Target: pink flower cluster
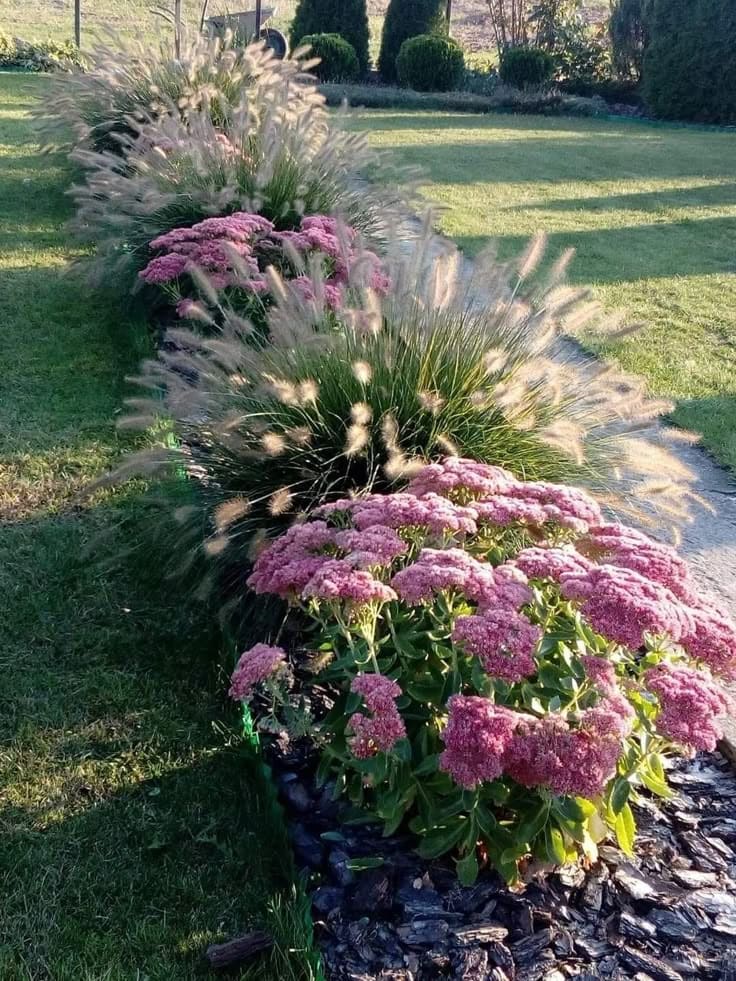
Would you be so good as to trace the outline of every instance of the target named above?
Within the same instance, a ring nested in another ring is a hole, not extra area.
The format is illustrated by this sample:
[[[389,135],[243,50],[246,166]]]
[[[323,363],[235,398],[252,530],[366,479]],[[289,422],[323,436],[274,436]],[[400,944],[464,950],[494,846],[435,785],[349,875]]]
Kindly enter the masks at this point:
[[[351,691],[361,695],[368,709],[372,713],[371,718],[357,711],[349,718],[348,725],[355,735],[349,741],[350,750],[357,759],[368,758],[378,752],[389,752],[399,740],[406,736],[406,728],[394,700],[401,696],[401,689],[398,683],[380,674],[360,674],[351,682]]]
[[[581,713],[577,722],[568,721],[562,715],[554,713],[538,718],[497,705],[482,697],[457,695],[450,698],[448,722],[442,736],[446,748],[440,758],[440,767],[462,786],[471,789],[481,782],[507,775],[523,786],[548,788],[553,794],[597,797],[614,774],[624,740],[630,734],[634,719],[634,710],[617,689],[613,667],[600,659],[588,658],[593,664],[586,665],[599,692],[599,700],[595,706]]]
[[[647,535],[621,524],[607,524],[592,528],[588,534],[577,543],[577,549],[599,563],[603,562],[632,570],[666,587],[680,599],[687,603],[693,601],[697,594],[688,565],[673,548],[650,539]]]
[[[408,546],[394,529],[380,525],[373,525],[361,530],[350,529],[336,532],[334,536],[334,543],[347,553],[343,558],[356,568],[387,567],[398,557],[406,553]]]
[[[372,494],[357,498],[338,501],[323,506],[314,513],[326,517],[337,512],[349,513],[356,528],[363,530],[378,525],[395,529],[416,527],[425,528],[433,534],[441,537],[448,533],[471,534],[477,531],[474,509],[459,506],[446,499],[433,494],[420,498],[406,492],[399,492],[387,495]]]
[[[511,473],[502,468],[483,464],[472,460],[456,457],[449,457],[440,463],[428,464],[412,479],[407,487],[407,492],[419,497],[435,494],[452,498],[457,496],[463,500],[479,498],[501,494],[505,494],[518,483]]]
[[[138,275],[145,283],[160,285],[170,283],[198,268],[207,274],[213,286],[219,288],[237,284],[245,288],[258,288],[263,282],[255,252],[257,245],[274,231],[272,223],[258,215],[242,212],[237,212],[229,216],[206,219],[189,228],[175,229],[153,240],[149,247],[151,251],[164,253],[151,260]],[[247,272],[245,279],[235,271],[236,256],[240,264],[244,265]]]
[[[571,546],[562,547],[530,547],[522,550],[512,562],[519,569],[530,579],[559,581],[564,575],[584,575],[592,567],[592,563]]]
[[[332,259],[334,268],[331,276],[324,284],[325,298],[329,305],[336,307],[342,304],[342,289],[355,277],[359,277],[359,285],[364,285],[383,295],[389,291],[391,283],[377,255],[369,250],[356,248],[358,235],[355,230],[328,216],[310,216],[302,219],[299,231],[277,232],[274,238],[283,243],[288,242],[296,251],[305,255],[317,253]],[[314,299],[311,281],[308,277],[300,277],[294,282],[307,299]]]
[[[645,633],[653,635],[666,635],[677,643],[693,633],[695,625],[692,613],[669,589],[629,569],[610,565],[590,567],[585,572],[563,574],[560,580],[562,596],[580,602],[583,614],[597,632],[635,651],[643,646]]]
[[[373,576],[367,569],[389,564],[394,556],[402,553],[407,546],[392,529],[376,527],[370,529],[370,533],[351,530],[339,531],[320,519],[307,523],[294,525],[265,548],[257,558],[247,583],[257,594],[272,593],[287,599],[316,599],[328,601],[340,600],[359,605],[372,602],[386,602],[397,598],[393,589]]]
[[[502,526],[518,524],[540,527],[552,523],[577,533],[585,533],[590,527],[602,524],[602,516],[598,504],[586,493],[576,488],[545,482],[520,481],[501,468],[482,464],[463,458],[448,458],[440,463],[426,466],[409,484],[408,491],[422,498],[435,493],[455,499],[471,500],[475,520]]]
[[[460,548],[437,549],[423,548],[415,562],[396,573],[390,582],[403,601],[413,605],[428,601],[438,592],[452,590],[462,593],[466,598],[484,607],[493,606],[504,606],[516,609],[531,599],[531,593],[526,584],[526,579],[520,572],[509,567],[493,568],[488,562],[480,562]]]
[[[446,747],[440,757],[440,768],[451,775],[455,782],[468,789],[472,789],[481,782],[495,780],[503,774],[506,759],[520,716],[511,710],[495,704],[485,697],[454,695],[448,700],[449,716],[441,737]]]
[[[535,674],[537,669],[534,653],[543,636],[542,630],[527,619],[524,615],[507,608],[486,611],[481,615],[460,616],[455,622],[452,633],[453,642],[464,648],[467,652],[476,656],[488,674],[513,684]]]
[[[656,722],[658,730],[671,739],[692,751],[699,750],[712,751],[723,734],[722,720],[732,706],[724,690],[703,673],[679,665],[661,664],[645,673],[646,688],[657,696],[661,710]]]
[[[285,661],[286,655],[282,648],[259,643],[242,654],[231,677],[231,683],[228,695],[235,700],[242,701],[248,697],[256,684],[274,674]]]
[[[361,605],[373,602],[388,602],[396,598],[394,590],[374,577],[370,572],[355,569],[349,562],[341,559],[325,559],[302,589],[301,595],[302,599],[314,599],[328,601],[345,601]]]
[[[269,292],[269,284],[264,272],[271,265],[278,265],[304,300],[315,300],[314,284],[310,276],[293,274],[285,250],[285,245],[304,260],[309,256],[321,254],[327,261],[330,272],[321,287],[326,305],[334,310],[342,306],[344,287],[354,280],[384,294],[390,285],[380,260],[374,253],[356,248],[356,231],[327,216],[303,217],[299,231],[278,232],[270,221],[256,214],[237,212],[228,216],[206,219],[189,228],[177,228],[150,242],[150,251],[162,253],[149,261],[138,276],[148,284],[164,285],[174,283],[197,268],[203,271],[215,289],[234,287],[256,294]],[[176,306],[181,316],[187,316],[191,309],[187,303]]]

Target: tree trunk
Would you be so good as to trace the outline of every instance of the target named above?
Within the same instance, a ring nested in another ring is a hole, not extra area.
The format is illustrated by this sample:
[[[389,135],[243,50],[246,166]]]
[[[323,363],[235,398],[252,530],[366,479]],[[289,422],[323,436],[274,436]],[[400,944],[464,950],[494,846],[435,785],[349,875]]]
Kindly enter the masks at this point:
[[[250,934],[220,944],[208,946],[205,957],[211,969],[218,970],[230,970],[261,951],[266,950],[273,946],[273,938],[267,933],[260,931],[256,931]]]
[[[74,0],[74,27],[75,41],[78,48],[81,48],[81,0]]]
[[[261,32],[262,12],[262,0],[256,0],[255,9],[256,7],[255,40],[259,40]]]
[[[179,59],[181,55],[181,46],[182,26],[181,22],[182,8],[182,0],[175,0],[174,5],[174,31],[175,53],[176,58]]]
[[[209,0],[203,0],[199,25],[200,32],[201,34],[204,30],[208,9],[209,4]]]

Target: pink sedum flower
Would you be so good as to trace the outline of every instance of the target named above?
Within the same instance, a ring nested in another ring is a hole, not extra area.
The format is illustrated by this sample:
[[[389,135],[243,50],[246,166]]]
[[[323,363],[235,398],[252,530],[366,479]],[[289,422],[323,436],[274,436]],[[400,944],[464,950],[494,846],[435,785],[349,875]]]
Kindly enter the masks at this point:
[[[661,664],[645,673],[646,688],[657,696],[661,709],[656,723],[658,730],[675,742],[692,751],[713,751],[723,734],[722,720],[731,706],[725,691],[704,673],[681,665]]]
[[[353,529],[337,532],[334,537],[336,545],[346,552],[344,559],[356,568],[387,567],[398,557],[406,553],[408,546],[395,530],[379,525],[373,525],[362,531]]]
[[[565,575],[584,574],[592,567],[592,563],[571,546],[563,547],[530,547],[522,550],[512,562],[530,579],[558,581]]]
[[[445,748],[440,757],[440,769],[449,774],[457,784],[471,790],[484,781],[492,781],[500,777],[504,770],[506,755],[514,737],[515,728],[521,718],[517,713],[495,704],[487,698],[455,694],[448,701],[449,714],[447,724],[441,735]]]
[[[406,728],[394,700],[401,695],[401,689],[398,683],[381,674],[360,674],[351,682],[351,691],[362,696],[368,709],[372,714],[371,718],[359,712],[353,714],[348,721],[348,726],[355,734],[349,741],[350,750],[357,759],[369,758],[379,752],[390,752],[398,741],[406,736]]]
[[[421,498],[405,492],[399,492],[388,495],[370,495],[355,500],[351,508],[354,522],[357,528],[364,529],[377,524],[393,528],[424,527],[434,534],[440,536],[449,533],[471,534],[476,531],[476,512],[471,508],[458,506],[444,498],[431,494]]]
[[[431,493],[449,497],[459,496],[476,498],[505,493],[517,481],[509,472],[501,468],[484,464],[468,459],[456,457],[448,457],[439,463],[428,464],[411,480],[406,491],[420,497]]]
[[[703,661],[715,672],[729,678],[736,678],[736,625],[733,620],[727,613],[714,603],[703,600],[688,608],[693,622],[691,629],[682,638],[682,644],[692,658]]]
[[[392,585],[403,600],[413,605],[429,601],[438,592],[453,590],[460,593],[483,608],[508,607],[516,609],[531,600],[532,594],[521,571],[505,565],[495,569],[489,563],[479,561],[460,548],[437,549],[423,548],[415,562],[397,573],[392,580]]]
[[[452,633],[452,641],[469,653],[476,656],[488,674],[512,684],[536,674],[537,668],[534,653],[543,636],[542,630],[528,621],[523,615],[512,610],[501,609],[486,612],[482,615],[460,616],[455,622]]]
[[[324,558],[301,590],[301,598],[306,599],[315,599],[329,601],[347,601],[359,605],[375,602],[387,602],[396,599],[396,594],[392,588],[378,580],[367,571],[354,569],[350,563],[344,560]]]
[[[653,583],[635,571],[604,564],[579,574],[574,573],[562,575],[561,592],[567,598],[580,602],[583,614],[595,630],[607,638],[636,651],[643,646],[645,633],[656,635],[664,634],[676,642],[695,631],[695,620],[689,608],[683,605],[671,591],[658,583]]]
[[[617,735],[604,735],[596,731],[596,726],[572,728],[561,715],[552,714],[542,718],[525,721],[518,726],[516,736],[506,755],[505,772],[520,785],[530,787],[544,786],[557,795],[570,795],[594,798],[599,795],[616,772],[617,763],[622,751],[622,741]]]
[[[653,581],[664,585],[680,599],[688,603],[694,600],[697,593],[687,562],[679,556],[673,548],[655,541],[639,531],[620,524],[608,524],[595,527],[577,544],[578,549],[597,561],[615,565],[633,570]]]
[[[256,559],[251,575],[247,578],[247,584],[258,594],[272,593],[287,599],[297,596],[325,562],[325,549],[334,544],[334,532],[324,521],[313,521],[308,523],[292,525],[286,532],[267,546]]]
[[[602,516],[598,504],[586,493],[576,488],[544,482],[527,482],[517,481],[499,493],[474,502],[480,520],[501,526],[518,524],[541,527],[550,522],[577,533],[585,533],[591,525],[602,523]]]
[[[259,643],[242,654],[231,677],[231,683],[228,695],[235,700],[242,701],[247,699],[255,685],[274,674],[286,660],[286,654],[282,648]]]

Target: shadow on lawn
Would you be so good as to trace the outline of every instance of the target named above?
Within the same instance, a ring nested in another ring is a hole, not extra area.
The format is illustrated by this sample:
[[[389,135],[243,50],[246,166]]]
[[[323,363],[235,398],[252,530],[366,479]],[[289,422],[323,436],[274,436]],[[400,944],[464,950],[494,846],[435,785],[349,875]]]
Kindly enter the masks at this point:
[[[188,977],[198,972],[206,944],[221,941],[268,922],[268,901],[289,890],[294,874],[286,834],[264,802],[263,776],[252,756],[244,748],[225,747],[189,765],[107,795],[81,783],[76,789],[75,813],[61,821],[43,822],[24,809],[8,805],[0,811],[4,843],[0,859],[3,905],[0,927],[0,973],[4,979],[52,975],[59,981],[76,981],[85,970],[91,972],[118,967],[117,976],[135,976],[142,968],[148,977]],[[111,748],[101,742],[95,749],[103,755]]]
[[[730,218],[707,218],[642,225],[551,233],[548,237],[548,257],[555,257],[568,248],[575,248],[578,254],[571,265],[568,280],[574,284],[596,284],[725,273],[733,271],[733,257],[736,253],[736,217]],[[456,244],[470,255],[476,254],[491,241],[498,243],[500,256],[505,259],[520,254],[530,239],[528,235],[476,236],[454,236]],[[514,208],[507,211],[509,227],[514,225]]]
[[[553,131],[549,136],[532,131],[514,135],[483,138],[483,130],[477,125],[470,130],[474,138],[444,141],[440,130],[425,121],[426,142],[407,142],[397,130],[395,141],[385,137],[376,145],[396,154],[403,162],[424,168],[425,175],[432,183],[461,185],[485,182],[496,184],[542,183],[547,187],[568,182],[578,182],[647,181],[715,178],[733,180],[734,172],[732,155],[736,148],[736,137],[730,137],[732,145],[723,145],[722,152],[705,154],[703,149],[689,133],[686,140],[677,134],[669,139],[651,136],[633,144],[628,132],[605,133]]]
[[[130,499],[128,508],[104,506],[3,526],[0,544],[0,675],[8,681],[0,685],[0,770],[5,771],[4,804],[0,804],[0,884],[3,900],[0,916],[0,976],[8,981],[50,973],[59,981],[70,981],[119,964],[121,977],[145,967],[152,977],[191,977],[205,943],[236,934],[262,920],[269,900],[293,883],[290,849],[282,825],[275,818],[261,769],[240,739],[237,712],[223,710],[227,672],[217,664],[223,641],[212,619],[174,583],[162,581],[163,558],[152,547],[125,550],[131,541],[143,542],[144,519],[140,500]]]
[[[689,208],[710,208],[736,205],[736,181],[731,180],[718,184],[710,184],[671,189],[665,188],[655,191],[635,191],[619,194],[549,199],[535,204],[524,205],[527,211],[558,211],[571,212],[594,211],[600,212],[624,210],[633,211],[656,212],[664,207],[676,209]]]

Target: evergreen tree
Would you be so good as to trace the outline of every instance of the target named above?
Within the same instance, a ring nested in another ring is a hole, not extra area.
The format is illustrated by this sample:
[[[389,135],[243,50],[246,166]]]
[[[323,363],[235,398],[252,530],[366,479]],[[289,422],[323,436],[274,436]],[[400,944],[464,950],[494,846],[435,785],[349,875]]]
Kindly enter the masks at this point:
[[[736,123],[736,0],[653,0],[649,24],[649,43],[644,60],[644,92],[649,106],[657,115],[666,118],[722,123]]]
[[[338,34],[352,45],[357,55],[361,71],[366,72],[369,62],[369,29],[366,5],[366,0],[299,0],[290,33],[291,46],[296,47],[305,36],[319,34]]]
[[[395,82],[397,78],[396,60],[401,46],[406,39],[420,35],[433,34],[448,34],[448,27],[446,17],[446,0],[390,0],[384,23],[378,67],[385,82]]]

